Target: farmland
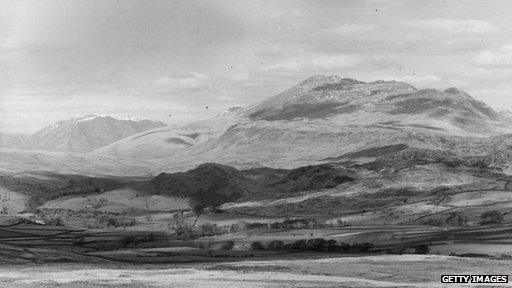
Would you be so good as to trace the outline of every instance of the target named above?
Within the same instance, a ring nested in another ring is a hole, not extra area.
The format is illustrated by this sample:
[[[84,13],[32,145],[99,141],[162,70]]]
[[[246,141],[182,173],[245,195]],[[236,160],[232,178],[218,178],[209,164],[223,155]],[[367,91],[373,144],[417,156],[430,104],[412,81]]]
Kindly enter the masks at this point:
[[[510,261],[430,255],[389,255],[354,257],[339,257],[319,258],[314,255],[306,256],[297,256],[281,259],[251,260],[247,261],[186,264],[175,265],[171,264],[146,265],[114,264],[110,263],[96,264],[76,264],[18,265],[0,266],[0,287],[19,287],[23,288],[42,287],[214,287],[382,287],[441,287],[440,276],[448,272],[456,274],[506,274],[510,272]]]

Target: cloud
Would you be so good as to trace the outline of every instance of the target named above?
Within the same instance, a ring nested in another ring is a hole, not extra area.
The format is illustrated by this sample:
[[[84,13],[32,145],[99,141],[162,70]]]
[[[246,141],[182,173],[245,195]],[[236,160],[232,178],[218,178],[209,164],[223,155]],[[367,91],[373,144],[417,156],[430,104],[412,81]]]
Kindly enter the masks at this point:
[[[437,19],[427,19],[423,20],[407,21],[397,24],[402,27],[421,31],[434,32],[442,32],[447,33],[451,35],[474,35],[493,34],[498,32],[500,29],[490,22],[479,20],[471,19],[467,20]]]
[[[21,43],[15,39],[11,38],[6,38],[1,41],[0,44],[0,49],[5,50],[10,50],[17,49],[21,47]]]
[[[348,24],[336,27],[328,28],[321,31],[325,34],[329,34],[343,36],[350,36],[358,34],[365,32],[368,32],[374,29],[374,25],[367,25],[349,24]]]
[[[170,90],[192,90],[202,88],[207,86],[209,82],[210,77],[204,74],[196,73],[191,73],[190,75],[179,77],[172,77],[166,76],[156,79],[153,83],[162,86]]]
[[[36,42],[31,42],[25,41],[23,42],[16,39],[7,37],[8,38],[0,39],[0,53],[10,53],[15,52],[13,53],[23,52],[29,54],[34,54],[41,55],[39,54],[58,53],[70,49],[70,47],[68,46],[54,45],[50,45],[46,43]]]
[[[338,55],[317,55],[309,57],[305,57],[301,59],[294,59],[286,61],[276,64],[267,66],[262,69],[265,71],[279,71],[300,72],[306,70],[324,70],[345,68],[349,68],[354,67],[361,62],[361,56],[354,54],[340,54]]]
[[[512,65],[512,45],[505,45],[496,50],[485,50],[481,52],[473,59],[476,64],[484,66],[499,67],[504,67]]]
[[[230,80],[236,82],[241,82],[248,81],[252,79],[251,75],[248,73],[244,73],[240,74],[237,74],[230,77]]]
[[[302,39],[304,45],[312,46],[314,50],[320,53],[363,53],[394,53],[405,54],[409,53],[438,54],[452,53],[456,51],[479,51],[500,35],[500,29],[490,22],[471,19],[463,20],[441,19],[422,19],[424,20],[404,21],[379,25],[351,24],[327,28]]]

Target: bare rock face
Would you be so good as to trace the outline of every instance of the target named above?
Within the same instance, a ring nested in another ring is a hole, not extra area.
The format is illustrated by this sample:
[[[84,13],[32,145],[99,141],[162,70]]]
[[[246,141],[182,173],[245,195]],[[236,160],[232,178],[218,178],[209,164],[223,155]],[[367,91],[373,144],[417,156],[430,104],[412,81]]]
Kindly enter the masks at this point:
[[[80,118],[60,121],[41,130],[29,136],[24,143],[23,147],[27,149],[56,151],[63,152],[88,152],[98,148],[102,147],[133,134],[157,127],[165,126],[165,124],[159,121],[145,119],[139,120],[124,120],[118,119],[108,116],[98,116],[90,115]]]

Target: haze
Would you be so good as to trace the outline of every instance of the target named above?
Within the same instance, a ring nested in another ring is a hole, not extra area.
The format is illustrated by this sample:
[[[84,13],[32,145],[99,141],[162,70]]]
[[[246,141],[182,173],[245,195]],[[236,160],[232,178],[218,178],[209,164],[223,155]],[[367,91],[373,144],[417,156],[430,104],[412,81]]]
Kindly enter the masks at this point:
[[[512,32],[512,2],[507,1],[189,1],[1,1],[0,9],[0,132],[33,132],[53,122],[92,113],[149,117],[171,123],[177,123],[210,117],[233,105],[247,105],[272,95],[312,75],[319,74],[337,74],[366,81],[382,79],[404,81],[421,88],[442,88],[456,86],[496,108],[512,109],[512,100],[508,97],[512,89]]]

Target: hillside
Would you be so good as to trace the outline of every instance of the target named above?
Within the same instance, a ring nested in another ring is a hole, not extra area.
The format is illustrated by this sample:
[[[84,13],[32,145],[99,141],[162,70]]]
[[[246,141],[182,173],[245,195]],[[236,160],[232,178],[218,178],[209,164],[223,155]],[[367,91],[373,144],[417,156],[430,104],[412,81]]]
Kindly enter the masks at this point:
[[[217,139],[230,126],[240,121],[241,107],[232,107],[227,109],[212,119],[177,125],[170,125],[167,127],[160,127],[139,133],[125,138],[102,148],[97,149],[93,153],[124,157],[131,157],[139,159],[153,159],[169,157],[173,155],[177,155],[181,152]]]
[[[202,249],[209,258],[218,241],[229,242],[234,253],[256,253],[252,243],[260,241],[265,249],[278,242],[294,251],[295,244],[337,240],[341,247],[356,247],[363,242],[376,245],[378,253],[403,253],[421,243],[445,254],[477,253],[500,256],[494,249],[495,242],[510,238],[512,196],[512,129],[507,113],[497,112],[457,88],[419,90],[406,83],[387,81],[365,82],[333,76],[322,76],[309,79],[277,95],[245,108],[231,108],[211,119],[143,131],[88,153],[64,153],[0,148],[0,213],[2,223],[12,224],[23,221],[88,228],[87,232],[99,231],[100,242],[87,236],[88,241],[80,240],[72,245],[116,249],[126,247],[131,254],[144,256],[129,249],[170,246],[175,249],[176,241],[186,239],[189,248]],[[476,248],[459,247],[459,241],[474,241]],[[120,233],[147,233],[138,243],[137,237]],[[505,243],[502,251],[510,256],[510,244]],[[167,234],[165,241],[158,240],[155,233]],[[145,250],[156,260],[156,250]],[[127,259],[123,253],[118,259]]]
[[[403,143],[413,147],[429,149],[448,149],[454,153],[473,154],[477,155],[489,152],[490,137],[503,134],[512,133],[512,124],[503,112],[498,113],[484,103],[475,99],[462,90],[455,88],[441,90],[429,89],[419,90],[407,83],[391,81],[366,82],[338,76],[314,76],[280,93],[245,108],[234,108],[211,119],[162,129],[156,129],[128,137],[101,149],[95,150],[95,154],[155,160],[164,171],[174,171],[177,166],[190,168],[205,162],[216,162],[230,165],[243,169],[261,166],[291,168],[317,163],[324,159],[367,148]]]
[[[151,180],[155,192],[159,195],[178,197],[190,199],[192,206],[217,206],[224,203],[244,199],[267,198],[278,198],[284,195],[294,195],[298,192],[331,188],[343,183],[354,181],[357,176],[355,172],[346,170],[342,167],[337,167],[329,165],[310,166],[298,168],[293,170],[285,170],[266,168],[253,169],[240,171],[233,167],[212,163],[206,163],[188,171],[168,174],[163,172]]]
[[[165,126],[165,124],[159,121],[144,119],[139,120],[123,119],[118,119],[108,116],[89,115],[84,117],[57,122],[42,129],[41,130],[22,139],[15,145],[9,145],[2,143],[2,147],[65,152],[88,152],[107,145],[128,136],[153,128]]]

